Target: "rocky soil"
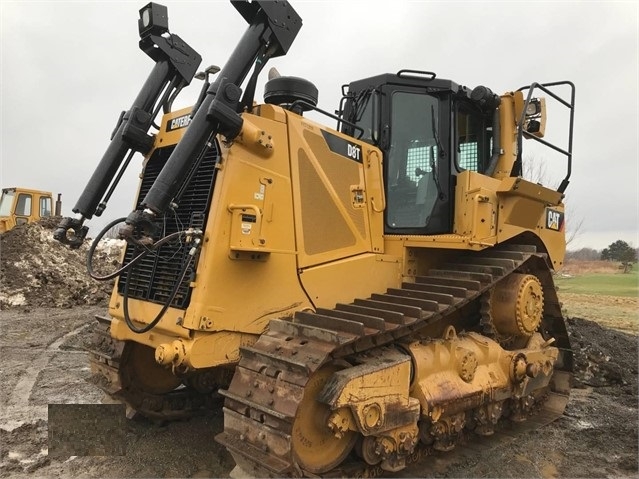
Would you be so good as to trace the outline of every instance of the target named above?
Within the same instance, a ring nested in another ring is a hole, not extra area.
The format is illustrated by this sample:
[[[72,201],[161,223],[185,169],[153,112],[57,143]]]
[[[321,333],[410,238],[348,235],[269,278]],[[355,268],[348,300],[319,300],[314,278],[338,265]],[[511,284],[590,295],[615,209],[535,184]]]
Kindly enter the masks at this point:
[[[53,307],[67,308],[79,305],[94,304],[102,304],[109,298],[113,285],[113,281],[97,282],[88,275],[86,262],[91,240],[86,240],[80,249],[72,250],[53,239],[53,231],[60,218],[44,218],[39,222],[17,226],[11,230],[0,235],[0,309],[14,308]],[[100,242],[93,257],[92,266],[97,274],[103,276],[116,269],[124,241],[107,239]]]
[[[123,430],[106,437],[117,441],[124,455],[81,455],[64,457],[49,455],[50,412],[47,405],[99,404],[104,396],[89,381],[88,358],[82,347],[96,315],[104,313],[112,284],[95,282],[86,275],[86,248],[73,252],[51,240],[52,224],[22,226],[0,236],[0,378],[4,387],[0,389],[0,477],[44,477],[67,478],[127,477],[228,477],[234,465],[230,455],[212,439],[224,427],[221,406],[191,420],[159,425],[140,418],[125,422]],[[430,458],[403,471],[402,477],[571,477],[638,477],[638,337],[582,318],[569,318],[568,325],[575,354],[576,380],[567,409],[560,419],[540,429],[521,435],[489,452],[453,453]],[[120,246],[106,243],[99,248],[95,263],[97,271],[106,272],[117,267]],[[100,433],[87,427],[87,434]]]

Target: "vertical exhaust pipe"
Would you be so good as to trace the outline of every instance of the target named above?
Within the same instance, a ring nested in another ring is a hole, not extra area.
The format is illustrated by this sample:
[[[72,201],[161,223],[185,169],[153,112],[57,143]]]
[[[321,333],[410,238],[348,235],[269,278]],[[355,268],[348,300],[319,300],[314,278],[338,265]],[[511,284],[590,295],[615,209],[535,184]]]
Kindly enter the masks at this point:
[[[54,216],[61,216],[61,206],[62,208],[61,194],[59,193],[58,192],[56,204],[55,202]]]

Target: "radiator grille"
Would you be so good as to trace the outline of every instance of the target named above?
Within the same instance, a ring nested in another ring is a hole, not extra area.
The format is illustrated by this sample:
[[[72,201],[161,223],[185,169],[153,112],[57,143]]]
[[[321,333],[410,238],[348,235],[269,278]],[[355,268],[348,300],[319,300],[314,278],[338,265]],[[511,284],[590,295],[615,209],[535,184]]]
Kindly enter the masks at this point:
[[[182,242],[175,241],[161,246],[156,254],[147,255],[144,259],[120,277],[118,292],[123,295],[128,283],[128,298],[143,300],[164,305],[168,300],[175,285],[179,279],[187,260],[190,248],[185,246]],[[177,210],[166,212],[166,216],[155,221],[156,232],[153,239],[157,240],[167,235],[190,227],[204,229],[209,211],[216,170],[215,165],[218,158],[218,148],[210,148],[200,163],[192,167],[187,178],[191,178],[181,198]],[[159,174],[174,148],[172,146],[156,150],[149,160],[144,170],[137,205],[139,206]],[[193,279],[197,262],[193,260],[170,306],[184,310],[189,304],[191,292],[189,284]],[[125,265],[142,251],[132,245],[127,245],[124,260]]]

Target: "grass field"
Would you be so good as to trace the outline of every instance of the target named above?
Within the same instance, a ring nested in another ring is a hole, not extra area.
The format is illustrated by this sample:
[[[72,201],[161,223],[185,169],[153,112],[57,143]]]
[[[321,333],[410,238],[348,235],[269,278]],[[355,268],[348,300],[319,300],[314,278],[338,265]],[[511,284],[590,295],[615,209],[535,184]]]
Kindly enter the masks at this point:
[[[635,334],[639,334],[639,306],[638,302],[639,288],[639,270],[636,265],[630,273],[623,274],[615,263],[603,262],[571,262],[555,277],[555,283],[558,289],[558,294],[566,316],[570,317],[590,319],[598,322],[604,326]]]
[[[625,274],[620,272],[614,273],[588,273],[575,276],[559,276],[554,280],[560,291],[583,294],[602,295],[608,295],[626,297],[637,297],[639,290],[639,272],[636,268],[630,272]]]

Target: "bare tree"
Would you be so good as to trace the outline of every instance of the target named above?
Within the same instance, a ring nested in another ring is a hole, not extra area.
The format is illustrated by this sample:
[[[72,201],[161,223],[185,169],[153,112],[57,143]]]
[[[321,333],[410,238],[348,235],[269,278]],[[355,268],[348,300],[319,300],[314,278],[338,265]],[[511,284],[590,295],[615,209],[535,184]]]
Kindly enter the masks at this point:
[[[597,250],[592,248],[585,247],[578,250],[566,252],[566,260],[585,261],[595,261],[599,260],[601,256],[601,252]]]

